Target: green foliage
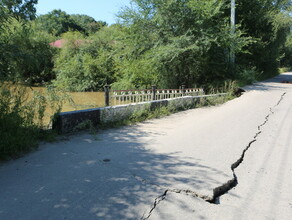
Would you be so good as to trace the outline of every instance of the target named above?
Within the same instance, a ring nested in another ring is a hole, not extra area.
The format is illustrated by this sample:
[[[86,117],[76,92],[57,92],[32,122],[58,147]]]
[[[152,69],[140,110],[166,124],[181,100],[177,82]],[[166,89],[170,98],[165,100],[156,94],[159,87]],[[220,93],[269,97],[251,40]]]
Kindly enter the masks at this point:
[[[287,0],[276,1],[270,0],[247,0],[245,1],[239,1],[237,7],[237,20],[241,23],[242,27],[248,35],[255,39],[254,43],[249,45],[247,48],[250,53],[241,55],[237,59],[240,64],[250,68],[255,67],[258,72],[263,72],[263,76],[268,77],[275,75],[277,73],[281,56],[281,50],[284,45],[292,23],[290,11],[291,13],[291,1]]]
[[[97,33],[89,39],[87,39],[77,32],[68,32],[62,37],[68,41],[65,46],[55,58],[55,70],[58,78],[54,81],[54,85],[69,91],[90,91],[102,89],[106,83],[112,83],[114,75],[113,68],[113,60],[111,53],[114,44],[111,40],[110,32],[106,30]]]
[[[8,17],[7,20],[1,23],[0,42],[0,73],[1,78],[5,77],[7,79],[17,81],[25,81],[31,84],[32,83],[47,81],[51,80],[54,77],[52,73],[53,64],[52,59],[54,52],[54,48],[50,47],[49,43],[52,39],[51,36],[43,32],[37,31],[32,23],[29,23],[22,20],[18,20],[12,17]]]
[[[100,90],[106,84],[112,84],[112,88],[119,89],[150,88],[152,84],[160,88],[177,88],[182,85],[189,87],[219,87],[229,80],[237,80],[248,83],[257,79],[259,74],[261,78],[267,78],[276,74],[280,63],[284,66],[291,67],[291,0],[252,0],[238,1],[236,8],[236,33],[230,33],[230,0],[132,0],[132,7],[125,8],[120,12],[121,23],[107,27],[106,23],[85,15],[70,15],[60,10],[55,10],[32,21],[35,11],[34,6],[38,0],[6,0],[0,2],[0,69],[1,77],[33,83],[48,82],[53,80],[53,85],[71,91],[85,91]],[[57,36],[66,40],[65,48],[59,49],[50,47],[49,43],[54,41]],[[231,62],[232,58],[231,53],[236,55],[236,69]]]
[[[250,69],[244,68],[242,69],[238,68],[237,73],[238,71],[238,76],[239,86],[242,86],[251,84],[255,82],[260,79],[262,74],[257,71],[255,67]]]
[[[6,11],[6,15],[8,14],[16,18],[19,18],[27,20],[31,20],[35,19],[36,15],[36,10],[35,6],[38,2],[38,0],[1,0],[0,3],[0,11]]]
[[[123,43],[127,49],[122,50],[125,58],[119,65],[118,70],[121,74],[119,82],[114,84],[115,87],[120,87],[119,83],[124,86],[126,81],[130,87],[148,87],[152,84],[156,84],[160,88],[177,88],[183,84],[190,88],[195,85],[204,85],[214,81],[223,81],[234,76],[230,76],[229,53],[230,47],[236,53],[240,53],[245,52],[244,48],[251,43],[251,39],[240,30],[234,35],[230,34],[229,24],[229,20],[224,13],[227,6],[226,1],[220,1],[210,0],[206,1],[188,0],[182,1],[166,0],[152,0],[148,1],[134,0],[135,7],[126,9],[120,16],[123,20],[126,27],[126,33],[127,37],[123,39]]]
[[[170,115],[171,113],[171,112],[170,108],[164,106],[160,106],[162,107],[156,108],[152,111],[148,109],[144,109],[139,111],[134,112],[129,119],[129,121],[131,124],[144,121],[147,120],[155,118],[159,118]]]
[[[52,131],[47,130],[49,125],[44,123],[48,114],[53,115],[61,111],[63,103],[69,98],[64,95],[60,95],[60,93],[51,87],[48,87],[47,92],[43,92],[43,93],[35,91],[31,92],[29,88],[15,84],[4,82],[0,82],[0,133],[1,137],[0,142],[0,159],[8,159],[12,157],[16,157],[36,148],[40,140],[52,141],[54,137],[55,133]],[[51,121],[53,120],[53,116],[51,116]],[[48,113],[48,109],[50,109],[50,113]]]
[[[63,33],[70,31],[80,31],[83,29],[79,25],[75,23],[73,19],[70,16],[70,15],[63,11],[59,10],[52,10],[54,11],[47,13],[49,14],[42,15],[37,18],[36,22],[40,29],[41,29],[47,32],[56,36],[60,36]]]
[[[40,29],[45,31],[56,36],[60,36],[60,35],[69,31],[78,31],[88,35],[88,34],[92,34],[100,30],[102,27],[107,26],[106,22],[100,21],[95,21],[95,19],[89,16],[76,14],[71,15],[61,10],[53,10],[47,14],[39,16],[36,20],[37,25]]]
[[[292,31],[291,29],[289,36],[288,36],[285,44],[282,50],[283,54],[283,57],[281,61],[281,67],[286,67],[287,70],[291,70],[292,68]]]
[[[104,27],[107,26],[107,23],[103,21],[95,21],[95,19],[91,17],[86,15],[74,14],[69,16],[71,17],[71,19],[79,26],[82,28],[82,32],[86,33],[87,35],[95,33]]]
[[[228,99],[229,96],[213,96],[215,97],[210,97],[202,98],[198,101],[196,107],[203,107],[214,106],[222,104],[231,99],[231,98]]]

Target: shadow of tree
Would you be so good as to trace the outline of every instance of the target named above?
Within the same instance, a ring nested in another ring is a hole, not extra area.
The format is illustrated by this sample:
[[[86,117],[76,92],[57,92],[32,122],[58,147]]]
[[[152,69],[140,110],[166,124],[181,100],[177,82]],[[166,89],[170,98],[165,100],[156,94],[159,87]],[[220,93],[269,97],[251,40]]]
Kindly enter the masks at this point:
[[[2,198],[0,204],[0,219],[42,219],[46,218],[57,219],[140,219],[144,213],[149,211],[155,199],[164,193],[166,189],[197,190],[208,187],[217,182],[210,173],[215,173],[219,175],[226,175],[220,171],[202,164],[197,158],[181,156],[179,151],[168,154],[155,153],[153,150],[145,148],[145,138],[163,134],[139,131],[136,126],[109,130],[99,134],[96,141],[93,136],[84,134],[56,144],[48,144],[39,151],[0,167],[0,173],[2,177],[0,181],[0,193]]]

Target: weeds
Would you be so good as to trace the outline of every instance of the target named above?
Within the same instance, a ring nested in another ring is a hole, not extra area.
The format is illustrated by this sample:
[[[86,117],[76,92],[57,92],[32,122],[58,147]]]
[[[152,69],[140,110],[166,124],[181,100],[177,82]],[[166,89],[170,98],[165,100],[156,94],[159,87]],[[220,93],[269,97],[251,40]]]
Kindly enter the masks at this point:
[[[95,128],[95,127],[92,122],[93,121],[87,120],[84,121],[80,123],[76,126],[73,128],[73,132],[77,132],[83,130],[90,130],[88,131],[92,134],[96,134],[97,132],[97,128]]]
[[[117,120],[113,122],[101,124],[101,128],[105,129],[108,128],[116,128],[121,126],[130,125],[147,120],[151,119],[164,117],[177,112],[184,111],[190,109],[207,106],[212,106],[222,104],[234,98],[233,93],[234,88],[236,84],[234,82],[230,82],[225,85],[221,92],[225,91],[228,94],[219,96],[207,97],[195,99],[191,102],[180,105],[176,105],[175,102],[169,102],[167,106],[157,106],[152,109],[150,105],[147,105],[142,109],[134,111],[127,119]]]
[[[138,111],[134,112],[134,114],[132,114],[128,120],[125,120],[129,123],[127,124],[131,124],[144,121],[147,120],[155,118],[161,118],[161,117],[170,115],[172,113],[170,109],[170,108],[164,106],[156,108],[152,111],[149,109],[145,109]]]
[[[53,131],[45,130],[49,126],[44,124],[44,119],[46,116],[46,110],[49,105],[55,113],[61,110],[62,101],[60,97],[58,99],[56,92],[51,90],[46,94],[42,94],[38,92],[29,93],[29,88],[8,83],[0,83],[0,132],[1,136],[0,143],[0,160],[4,160],[21,156],[21,155],[37,148],[39,140],[53,141],[55,134]]]

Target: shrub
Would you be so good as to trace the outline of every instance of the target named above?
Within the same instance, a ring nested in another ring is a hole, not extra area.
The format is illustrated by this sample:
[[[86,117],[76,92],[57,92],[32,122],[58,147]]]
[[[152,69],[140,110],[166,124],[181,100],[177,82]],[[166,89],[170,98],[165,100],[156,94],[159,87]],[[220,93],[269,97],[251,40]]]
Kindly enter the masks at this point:
[[[111,56],[111,51],[109,42],[105,43],[106,45],[98,39],[89,40],[85,38],[79,32],[69,32],[63,35],[63,39],[67,41],[65,45],[55,57],[55,71],[57,76],[55,81],[53,81],[54,86],[70,91],[94,91],[101,90],[105,84],[113,82],[113,60]],[[81,42],[79,46],[77,42]]]
[[[260,79],[261,75],[255,68],[244,68],[241,70],[239,70],[238,78],[240,87],[241,86],[251,84],[255,82]]]
[[[57,112],[61,110],[61,106],[64,99],[57,96],[56,92],[52,90],[47,90],[49,91],[47,95],[42,94],[39,92],[33,92],[33,95],[29,95],[28,88],[21,86],[8,83],[0,83],[0,132],[1,136],[0,143],[0,160],[12,158],[20,156],[25,153],[37,148],[39,140],[44,139],[49,132],[45,131],[44,119],[47,107],[50,107],[53,112]]]
[[[43,32],[38,31],[33,24],[24,21],[9,17],[6,21],[0,24],[0,77],[3,78],[15,81],[29,82],[30,84],[37,83],[47,82],[54,78],[54,74],[52,72],[53,64],[52,60],[55,49],[48,44],[53,40],[51,36]]]
[[[34,113],[34,109],[30,107],[32,107],[32,102],[24,106],[25,97],[21,95],[25,92],[23,87],[22,89],[16,88],[11,89],[6,85],[2,84],[0,91],[0,131],[1,135],[0,144],[0,159],[4,159],[10,156],[29,151],[37,146],[38,132],[38,126],[33,123]]]

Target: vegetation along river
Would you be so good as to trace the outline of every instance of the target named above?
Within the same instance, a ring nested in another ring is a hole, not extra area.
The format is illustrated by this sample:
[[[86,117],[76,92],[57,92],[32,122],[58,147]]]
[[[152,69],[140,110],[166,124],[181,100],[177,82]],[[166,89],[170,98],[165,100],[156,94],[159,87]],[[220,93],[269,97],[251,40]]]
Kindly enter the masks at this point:
[[[62,106],[61,112],[66,112],[71,111],[88,109],[93,108],[102,107],[105,105],[104,96],[104,92],[68,92],[60,93],[59,91],[58,96],[65,96],[65,100],[63,105]],[[33,95],[33,91],[38,92],[42,94],[46,94],[47,92],[47,88],[43,87],[30,87],[29,92],[29,96]],[[53,112],[48,106],[44,120],[44,124],[48,124],[49,120],[53,113]]]

